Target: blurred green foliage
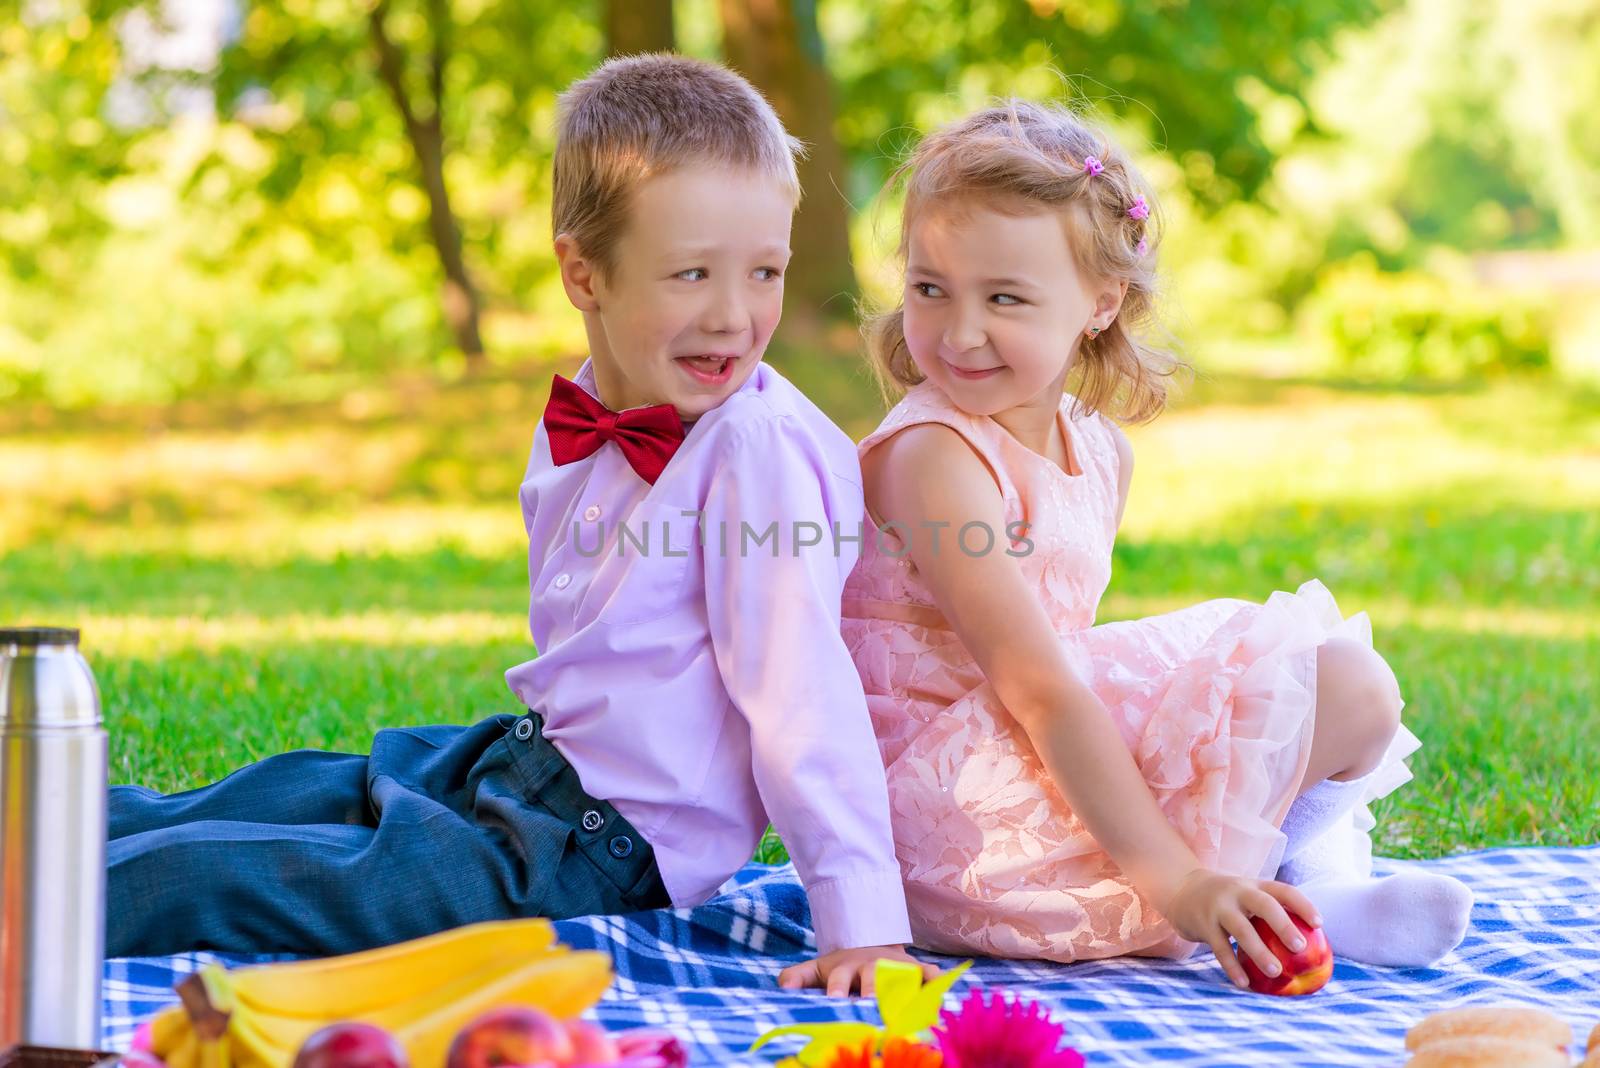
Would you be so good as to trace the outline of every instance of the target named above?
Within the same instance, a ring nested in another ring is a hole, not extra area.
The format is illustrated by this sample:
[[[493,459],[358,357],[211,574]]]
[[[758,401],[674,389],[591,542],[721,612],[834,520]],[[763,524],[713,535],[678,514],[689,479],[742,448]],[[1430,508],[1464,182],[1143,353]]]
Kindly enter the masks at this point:
[[[1551,363],[1551,301],[1497,294],[1487,288],[1412,269],[1386,272],[1379,269],[1371,256],[1354,256],[1327,270],[1300,309],[1300,321],[1308,334],[1322,342],[1330,368],[1347,377],[1389,382],[1474,379],[1507,373],[1547,371]]]
[[[1184,190],[1211,208],[1257,193],[1270,176],[1277,153],[1263,139],[1255,107],[1238,86],[1248,79],[1266,92],[1302,102],[1318,68],[1329,61],[1336,31],[1370,23],[1394,0],[1338,0],[1267,7],[1172,2],[1124,3],[1113,0],[884,0],[880,2],[823,4],[836,74],[844,90],[838,124],[845,143],[859,162],[852,191],[861,201],[871,196],[913,136],[1006,94],[1071,99],[1091,106],[1179,165]]]
[[[1600,9],[1587,0],[1338,0],[1264,7],[1103,0],[817,0],[817,24],[837,91],[834,124],[849,161],[839,187],[857,209],[858,272],[869,292],[892,278],[892,207],[873,199],[888,170],[918,133],[1005,92],[1064,100],[1096,110],[1130,143],[1164,196],[1177,331],[1200,358],[1256,340],[1300,336],[1305,366],[1389,380],[1535,370],[1600,376],[1590,352],[1600,327],[1559,307],[1595,298],[1594,290],[1556,293],[1534,276],[1515,291],[1459,284],[1462,258],[1511,249],[1557,252],[1600,247]],[[139,58],[128,48],[133,29],[160,25],[162,0],[13,0],[0,34],[0,397],[68,406],[181,397],[257,384],[278,391],[412,367],[449,374],[462,363],[440,313],[441,277],[410,145],[375,69],[365,7],[314,0],[241,4],[214,64],[201,70]],[[452,56],[442,75],[447,176],[471,271],[486,299],[485,336],[491,357],[504,363],[577,351],[582,333],[552,279],[547,194],[556,93],[602,58],[601,0],[392,0],[391,32],[407,58],[405,81],[420,96],[430,92],[429,50],[444,31]],[[677,0],[678,39],[684,51],[715,58],[722,50],[716,0]]]

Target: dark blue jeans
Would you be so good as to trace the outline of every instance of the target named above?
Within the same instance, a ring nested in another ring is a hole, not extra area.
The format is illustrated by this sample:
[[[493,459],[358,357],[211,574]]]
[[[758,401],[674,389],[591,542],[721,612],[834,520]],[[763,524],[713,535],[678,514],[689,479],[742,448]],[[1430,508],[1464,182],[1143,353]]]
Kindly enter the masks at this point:
[[[137,785],[111,788],[109,810],[107,956],[163,955],[196,949],[252,953],[340,954],[405,940],[477,921],[534,916],[556,919],[659,908],[669,904],[650,846],[611,806],[584,793],[574,770],[543,736],[539,716],[495,716],[469,727],[441,725],[378,731],[369,756],[303,750],[272,756],[201,789],[165,796]]]

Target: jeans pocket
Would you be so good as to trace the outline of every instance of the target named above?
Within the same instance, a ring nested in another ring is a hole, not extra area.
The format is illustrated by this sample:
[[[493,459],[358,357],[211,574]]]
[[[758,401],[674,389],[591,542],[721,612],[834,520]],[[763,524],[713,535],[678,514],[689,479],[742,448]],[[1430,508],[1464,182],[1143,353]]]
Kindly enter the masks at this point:
[[[375,753],[380,744],[393,744],[435,750],[441,749],[448,745],[452,735],[460,732],[460,727],[448,724],[432,724],[420,726],[384,728],[375,733],[373,749]]]

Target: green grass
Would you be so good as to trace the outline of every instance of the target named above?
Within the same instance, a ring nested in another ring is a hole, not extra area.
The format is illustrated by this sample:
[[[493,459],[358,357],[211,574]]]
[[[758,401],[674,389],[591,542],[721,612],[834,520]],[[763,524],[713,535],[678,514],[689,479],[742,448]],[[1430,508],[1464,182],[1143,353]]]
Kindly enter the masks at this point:
[[[379,726],[434,721],[467,722],[516,707],[500,676],[532,652],[526,639],[526,567],[516,491],[548,378],[548,367],[448,385],[412,380],[370,385],[337,399],[294,403],[241,400],[65,417],[35,409],[0,412],[0,620],[80,624],[105,697],[115,779],[169,790],[203,783],[239,764],[295,745],[364,749]],[[1201,382],[1160,422],[1132,431],[1139,467],[1102,619],[1129,618],[1220,595],[1257,598],[1320,576],[1348,611],[1366,610],[1407,694],[1407,720],[1426,745],[1413,761],[1416,780],[1382,804],[1379,850],[1418,857],[1499,844],[1591,843],[1600,839],[1600,402],[1547,382],[1509,382],[1467,389],[1388,389],[1222,376]],[[856,435],[874,424],[880,409],[865,378],[832,374],[819,363],[789,368]]]

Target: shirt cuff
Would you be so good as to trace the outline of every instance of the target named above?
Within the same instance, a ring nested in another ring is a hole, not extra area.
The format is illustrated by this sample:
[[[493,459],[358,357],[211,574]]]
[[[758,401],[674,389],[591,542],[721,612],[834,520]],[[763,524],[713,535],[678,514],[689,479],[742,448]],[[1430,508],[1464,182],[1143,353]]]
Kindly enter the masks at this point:
[[[901,873],[896,869],[828,879],[806,887],[820,956],[835,950],[871,946],[908,944],[911,938]]]

